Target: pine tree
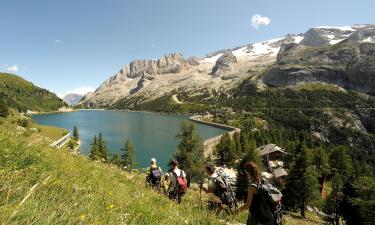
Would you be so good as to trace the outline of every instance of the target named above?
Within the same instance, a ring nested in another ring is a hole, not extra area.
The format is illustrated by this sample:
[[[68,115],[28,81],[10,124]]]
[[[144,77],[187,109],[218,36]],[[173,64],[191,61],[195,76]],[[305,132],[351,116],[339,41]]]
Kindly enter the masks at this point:
[[[179,163],[179,167],[184,170],[187,176],[188,182],[198,182],[202,180],[204,176],[204,147],[202,142],[196,131],[195,124],[188,122],[183,122],[180,132],[176,136],[176,138],[180,139],[180,143],[178,145],[177,150],[174,157]]]
[[[360,222],[357,224],[373,224],[375,220],[375,196],[374,192],[375,188],[375,178],[373,177],[369,177],[361,176],[363,177],[358,177],[358,179],[353,183],[354,193],[354,197],[350,199],[351,204],[352,203],[359,213],[360,218]]]
[[[348,150],[347,148],[343,146],[339,146],[339,147],[334,148],[329,158],[329,163],[331,170],[332,173],[337,173],[342,176],[343,180],[347,181],[351,175],[353,171],[353,168],[352,161],[349,154],[348,155]]]
[[[233,136],[234,148],[235,158],[240,158],[242,156],[242,152],[241,137],[240,133],[236,132],[235,132]]]
[[[124,145],[124,148],[122,149],[123,153],[121,157],[122,159],[122,165],[127,168],[127,170],[131,171],[135,166],[135,153],[133,145],[130,141],[131,140],[127,139]]]
[[[98,147],[98,143],[96,135],[95,134],[93,141],[91,145],[90,153],[89,158],[93,160],[97,160],[101,158],[101,154]]]
[[[305,217],[305,212],[307,204],[311,203],[320,198],[318,179],[318,175],[311,161],[311,157],[308,153],[308,150],[303,145],[302,151],[298,154],[291,170],[290,170],[286,180],[286,186],[284,192],[285,205],[292,209],[299,209],[302,217]]]
[[[326,151],[321,147],[314,149],[313,154],[314,152],[314,163],[316,171],[319,173],[322,178],[327,176],[329,172],[328,153],[327,155]]]
[[[247,162],[252,161],[256,163],[258,167],[259,171],[262,171],[263,166],[261,158],[259,154],[259,152],[257,152],[255,144],[250,144],[250,142],[248,142],[244,147],[245,155],[238,165],[237,167],[236,194],[236,198],[241,201],[242,199],[242,201],[246,200],[247,196],[247,189],[249,181],[249,179],[245,169],[245,166]]]
[[[114,153],[111,159],[111,163],[119,167],[121,167],[122,161],[121,163],[121,158],[119,154],[115,153],[115,155]]]
[[[73,131],[73,137],[77,142],[79,139],[79,134],[78,130],[76,126],[74,126]]]
[[[220,141],[216,146],[215,152],[216,150],[217,157],[219,161],[219,164],[233,166],[235,161],[235,147],[233,142],[231,138],[228,133],[224,133]]]
[[[106,162],[108,162],[110,155],[108,150],[107,147],[106,143],[103,137],[102,133],[99,133],[99,136],[97,142],[98,149],[100,153],[101,158]]]

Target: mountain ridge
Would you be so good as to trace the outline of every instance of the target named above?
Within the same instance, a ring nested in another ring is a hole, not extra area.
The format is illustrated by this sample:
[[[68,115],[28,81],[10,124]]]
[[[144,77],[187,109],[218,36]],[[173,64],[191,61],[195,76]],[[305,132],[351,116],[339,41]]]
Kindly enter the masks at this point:
[[[84,98],[81,103],[83,107],[110,107],[120,100],[128,98],[130,99],[135,98],[139,99],[140,103],[149,101],[162,96],[175,94],[180,88],[192,92],[204,88],[226,92],[232,88],[237,86],[244,80],[250,77],[256,78],[262,87],[263,80],[259,78],[267,68],[277,63],[279,50],[286,44],[294,44],[314,48],[323,48],[336,45],[345,40],[360,43],[375,43],[375,25],[355,25],[345,27],[332,27],[324,26],[313,28],[302,34],[288,34],[282,38],[273,39],[230,49],[219,50],[208,54],[204,57],[199,58],[193,57],[186,59],[179,53],[175,53],[161,56],[158,60],[136,60],[126,65],[117,73],[103,82],[91,96]]]

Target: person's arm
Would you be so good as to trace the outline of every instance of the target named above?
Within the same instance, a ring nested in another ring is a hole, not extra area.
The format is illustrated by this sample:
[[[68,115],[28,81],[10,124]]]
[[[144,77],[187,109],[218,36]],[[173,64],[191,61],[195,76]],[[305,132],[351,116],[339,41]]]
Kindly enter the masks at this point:
[[[245,204],[241,207],[234,211],[234,213],[238,213],[242,211],[247,210],[251,207],[252,202],[254,193],[256,192],[256,188],[252,186],[250,186],[249,188],[248,186],[247,195],[247,199]]]

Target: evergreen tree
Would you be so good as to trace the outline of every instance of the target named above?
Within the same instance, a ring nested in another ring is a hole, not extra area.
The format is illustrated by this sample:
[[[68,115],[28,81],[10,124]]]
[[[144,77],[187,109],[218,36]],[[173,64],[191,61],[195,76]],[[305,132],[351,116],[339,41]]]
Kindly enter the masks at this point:
[[[97,138],[95,134],[93,141],[91,145],[90,153],[89,158],[93,160],[97,160],[101,158],[101,152],[99,151]]]
[[[135,153],[133,145],[130,141],[131,140],[127,139],[124,145],[124,148],[122,149],[123,153],[121,157],[122,159],[122,165],[126,167],[130,172],[135,166]]]
[[[236,132],[235,132],[233,136],[234,148],[234,149],[235,158],[240,158],[242,156],[242,152],[241,137],[240,133]]]
[[[180,139],[180,143],[178,145],[177,150],[174,157],[179,163],[179,167],[185,171],[187,176],[188,182],[198,182],[202,180],[204,176],[205,171],[204,170],[204,147],[202,142],[196,131],[195,125],[190,122],[183,122],[180,132],[176,136],[176,138]]]
[[[335,219],[337,223],[338,221],[338,216],[340,212],[339,207],[340,209],[340,204],[343,199],[343,188],[344,182],[343,184],[342,176],[337,173],[333,174],[333,175],[331,179],[332,186],[332,190],[325,203],[326,212],[329,214],[333,214],[337,216],[336,217]]]
[[[5,102],[0,99],[0,117],[7,117],[9,114],[9,109],[7,105],[6,106]]]
[[[219,159],[219,164],[233,166],[235,161],[235,147],[233,142],[231,138],[228,133],[224,133],[220,141],[216,146],[215,150],[217,155],[218,161]]]
[[[99,136],[97,142],[97,146],[100,153],[101,158],[106,162],[108,162],[110,155],[108,150],[107,147],[106,143],[103,137],[102,133],[99,133]]]
[[[259,154],[256,149],[255,145],[248,142],[245,147],[244,145],[245,155],[240,162],[237,167],[237,171],[236,190],[236,198],[241,201],[245,201],[247,198],[247,189],[249,182],[249,178],[246,172],[245,167],[246,163],[250,161],[252,161],[256,163],[258,167],[259,171],[262,171],[263,166],[261,158]]]
[[[321,198],[320,197],[318,179],[318,175],[311,162],[311,157],[308,153],[307,147],[302,147],[302,151],[297,155],[296,160],[286,179],[286,186],[284,192],[286,206],[292,209],[299,209],[302,217],[305,217],[305,212],[307,204],[311,203]]]
[[[119,154],[115,153],[115,155],[114,153],[111,159],[111,163],[119,167],[121,167],[122,161],[121,163],[121,158]]]
[[[356,221],[358,225],[359,224],[373,224],[375,220],[375,178],[373,177],[366,177],[362,176],[357,179],[353,184],[354,190],[354,197],[351,198],[350,201],[352,203],[359,213],[360,219],[360,221]]]
[[[314,149],[313,154],[314,152],[314,163],[316,171],[320,174],[322,178],[327,176],[329,172],[328,153],[327,155],[326,151],[321,147]]]
[[[79,134],[78,130],[76,126],[74,126],[73,133],[73,137],[77,142],[79,139]]]
[[[348,153],[348,149],[344,146],[341,146],[334,148],[329,158],[329,162],[331,170],[331,173],[337,173],[342,176],[342,177],[345,183],[348,180],[351,175],[353,171],[353,168],[352,161],[349,154]]]

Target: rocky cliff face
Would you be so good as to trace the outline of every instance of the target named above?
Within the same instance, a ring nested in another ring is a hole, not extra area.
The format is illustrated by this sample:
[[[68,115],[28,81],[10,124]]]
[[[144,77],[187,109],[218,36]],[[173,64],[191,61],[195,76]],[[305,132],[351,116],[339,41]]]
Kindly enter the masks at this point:
[[[345,40],[334,46],[316,48],[312,48],[297,44],[289,44],[282,46],[277,58],[277,62],[266,74],[263,79],[266,84],[274,86],[280,86],[295,85],[300,83],[317,82],[322,82],[334,84],[341,87],[367,93],[375,93],[375,43],[362,43]]]
[[[214,66],[212,69],[212,75],[215,77],[220,77],[220,76],[229,72],[233,71],[233,64],[238,62],[237,61],[236,55],[235,57],[232,52],[225,52],[219,57]]]
[[[106,107],[114,104],[121,99],[132,98],[135,102],[151,100],[158,97],[175,93],[181,90],[192,92],[204,89],[229,90],[237,85],[243,80],[250,77],[258,82],[261,86],[265,84],[276,86],[292,85],[303,82],[324,82],[336,84],[343,87],[365,92],[374,92],[374,67],[373,44],[375,40],[375,25],[355,25],[348,27],[319,27],[309,29],[306,33],[297,35],[289,34],[284,37],[247,45],[231,49],[220,50],[209,54],[202,58],[192,57],[186,59],[179,53],[162,56],[157,60],[136,60],[126,65],[117,73],[104,82],[91,96],[86,96],[81,103],[87,107]],[[272,66],[263,78],[261,72]]]

